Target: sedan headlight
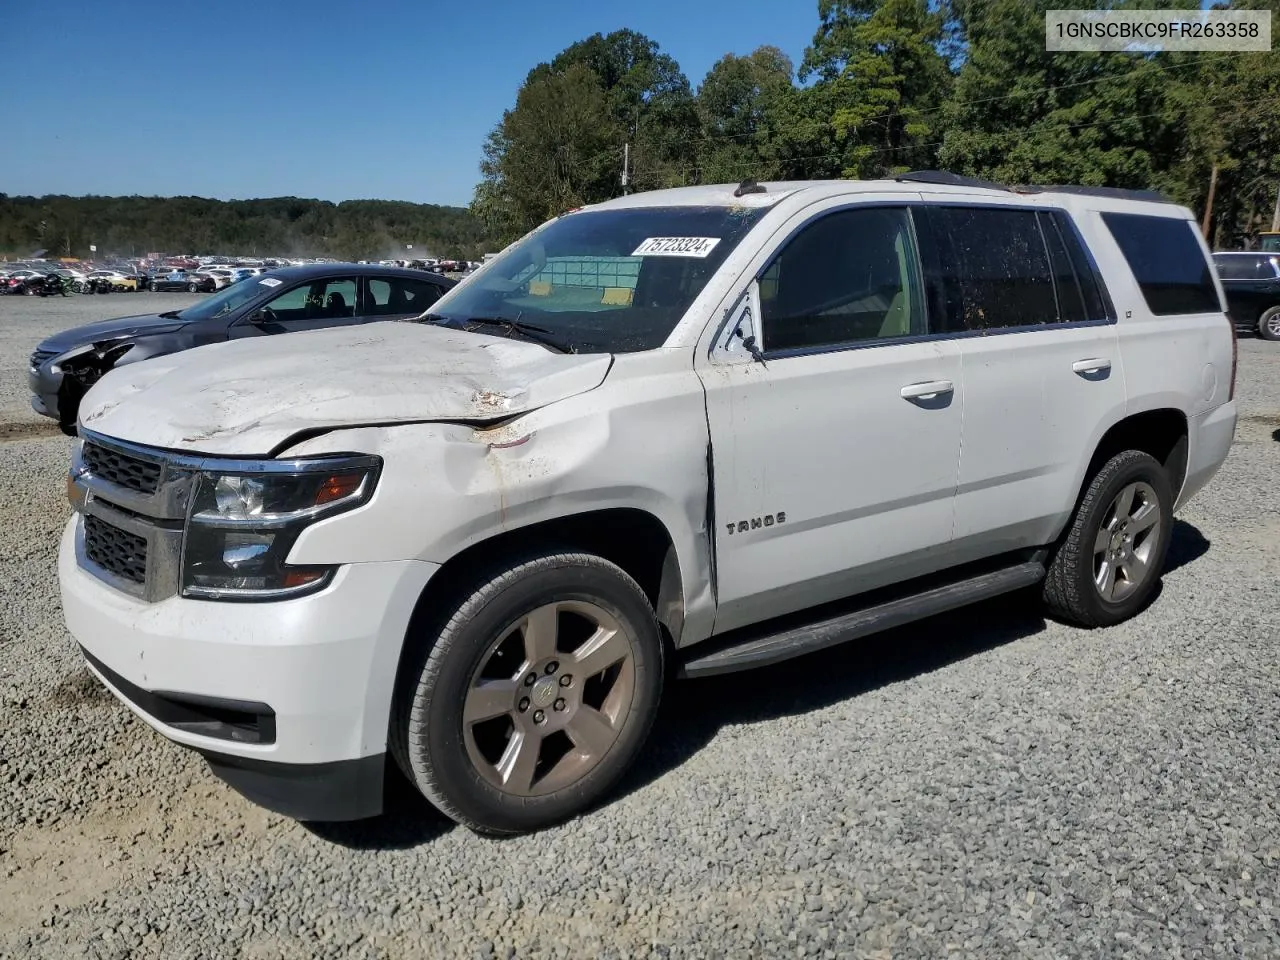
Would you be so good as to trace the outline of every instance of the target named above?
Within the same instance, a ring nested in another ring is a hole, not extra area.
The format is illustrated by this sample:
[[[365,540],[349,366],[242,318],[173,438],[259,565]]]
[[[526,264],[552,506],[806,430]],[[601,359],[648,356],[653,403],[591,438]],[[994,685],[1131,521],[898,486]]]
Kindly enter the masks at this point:
[[[255,464],[256,469],[201,470],[197,478],[185,539],[182,578],[183,597],[219,600],[273,600],[321,590],[331,579],[334,566],[290,566],[285,560],[301,532],[317,520],[358,507],[371,497],[382,462],[371,455]]]

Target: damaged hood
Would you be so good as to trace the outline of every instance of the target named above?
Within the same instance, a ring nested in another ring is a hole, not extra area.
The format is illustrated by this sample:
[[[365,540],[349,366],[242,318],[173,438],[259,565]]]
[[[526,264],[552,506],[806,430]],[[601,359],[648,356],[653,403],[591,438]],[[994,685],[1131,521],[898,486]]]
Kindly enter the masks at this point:
[[[100,341],[135,336],[141,334],[158,334],[170,332],[183,326],[184,322],[171,315],[146,314],[118,318],[96,322],[62,331],[40,342],[38,349],[62,353],[73,348]]]
[[[106,374],[82,399],[79,420],[84,429],[143,444],[202,453],[253,456],[266,455],[298,432],[363,425],[433,420],[495,420],[519,414],[592,389],[602,382],[613,360],[609,354],[563,355],[531,342],[416,323],[380,322],[374,324],[229,341],[120,367]]]

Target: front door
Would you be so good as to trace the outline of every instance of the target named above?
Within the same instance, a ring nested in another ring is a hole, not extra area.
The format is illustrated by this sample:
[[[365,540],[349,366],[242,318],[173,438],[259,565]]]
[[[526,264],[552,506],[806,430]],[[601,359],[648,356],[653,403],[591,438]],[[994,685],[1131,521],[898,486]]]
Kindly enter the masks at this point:
[[[959,353],[954,343],[929,339],[911,214],[906,206],[862,206],[806,211],[783,234],[790,233],[730,316],[729,327],[699,370],[706,392],[711,448],[718,633],[945,566],[960,445],[962,390]]]

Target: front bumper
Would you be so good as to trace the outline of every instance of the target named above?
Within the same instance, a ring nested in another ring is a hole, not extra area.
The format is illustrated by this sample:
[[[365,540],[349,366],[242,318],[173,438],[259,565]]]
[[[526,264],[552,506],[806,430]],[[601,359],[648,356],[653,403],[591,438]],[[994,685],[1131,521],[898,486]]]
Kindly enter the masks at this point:
[[[111,587],[77,565],[76,555],[82,524],[78,514],[69,521],[60,545],[59,580],[67,627],[85,652],[89,667],[131,710],[165,737],[203,753],[216,773],[255,802],[299,819],[346,819],[380,812],[382,772],[392,694],[401,648],[416,602],[438,565],[416,561],[350,564],[340,569],[331,586],[315,594],[279,602],[237,603],[170,598],[150,604]]]
[[[34,370],[28,368],[28,385],[31,395],[31,407],[38,414],[58,420],[60,416],[60,403],[59,399],[63,378],[61,373],[54,374],[45,368]]]

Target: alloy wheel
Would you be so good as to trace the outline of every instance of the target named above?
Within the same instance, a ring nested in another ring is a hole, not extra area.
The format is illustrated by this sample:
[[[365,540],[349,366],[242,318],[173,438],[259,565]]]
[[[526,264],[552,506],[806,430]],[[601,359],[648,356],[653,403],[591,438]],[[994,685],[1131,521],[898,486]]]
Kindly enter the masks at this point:
[[[564,599],[539,606],[506,630],[488,649],[471,677],[462,709],[462,725],[467,754],[475,768],[489,784],[507,794],[522,797],[544,796],[577,782],[598,765],[618,739],[635,697],[635,642],[616,617],[594,603]]]
[[[1123,487],[1107,509],[1095,540],[1093,562],[1094,582],[1103,600],[1114,603],[1122,601],[1140,587],[1152,573],[1152,555],[1160,541],[1162,520],[1159,502],[1153,488],[1145,482],[1135,481]]]

